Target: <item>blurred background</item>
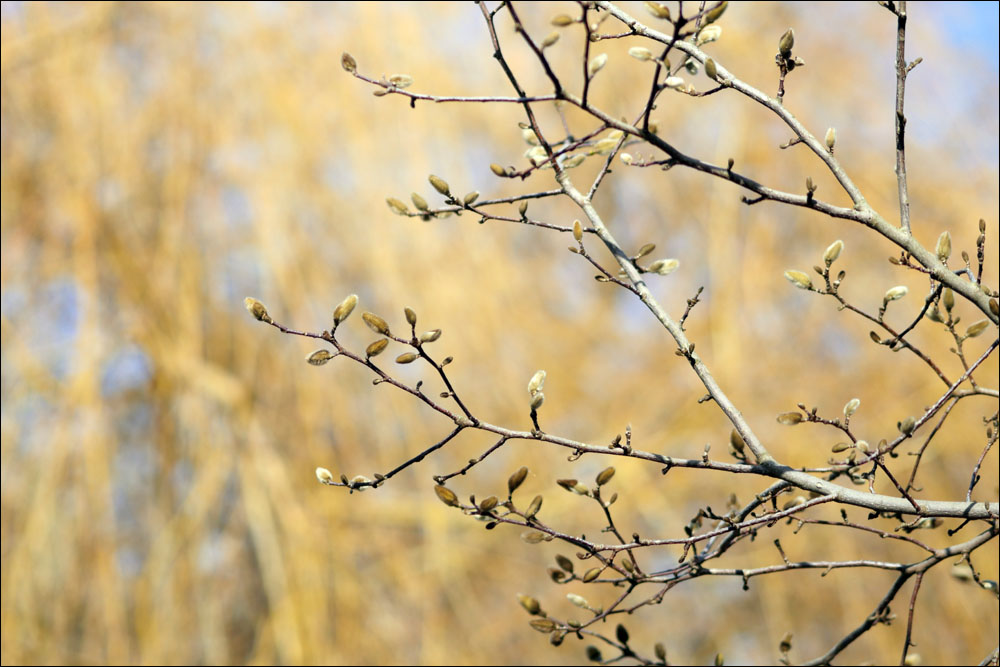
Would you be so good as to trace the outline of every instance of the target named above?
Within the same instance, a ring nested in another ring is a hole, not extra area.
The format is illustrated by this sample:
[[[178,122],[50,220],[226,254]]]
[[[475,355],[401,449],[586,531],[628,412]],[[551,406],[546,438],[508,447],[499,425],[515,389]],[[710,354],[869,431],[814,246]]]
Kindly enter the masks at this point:
[[[330,326],[332,309],[349,293],[399,328],[404,305],[417,311],[420,329],[443,328],[436,353],[455,356],[449,377],[476,415],[494,423],[529,429],[526,382],[539,367],[549,371],[541,425],[550,432],[603,444],[632,424],[635,447],[681,457],[726,456],[729,429],[665,334],[627,292],[594,281],[592,267],[566,250],[570,235],[464,215],[430,222],[393,216],[384,199],[417,193],[439,205],[426,175],[439,174],[460,195],[476,189],[487,198],[555,187],[549,171],[520,183],[495,178],[488,164],[526,165],[514,105],[409,104],[395,96],[381,98],[340,68],[341,52],[351,52],[365,75],[410,74],[414,91],[443,95],[511,94],[473,3],[3,3],[2,16],[2,656],[4,664],[165,663],[521,664],[583,662],[583,644],[571,638],[557,650],[529,627],[515,594],[533,594],[556,617],[583,618],[564,598],[570,591],[607,605],[615,590],[551,583],[545,570],[566,547],[526,544],[504,526],[490,532],[436,500],[431,477],[457,469],[492,441],[468,434],[374,492],[351,495],[316,483],[317,465],[350,476],[386,471],[447,434],[450,423],[345,360],[314,369],[303,358],[318,346],[261,325],[243,310],[244,296],[260,298],[280,323],[317,332]],[[687,326],[700,354],[774,454],[791,465],[824,465],[838,433],[811,426],[781,427],[773,417],[803,402],[831,418],[854,396],[861,399],[854,432],[874,443],[938,397],[945,386],[917,358],[871,344],[868,324],[782,278],[789,267],[810,272],[832,240],[843,239],[846,298],[873,313],[887,288],[904,283],[912,292],[889,309],[889,322],[902,326],[920,310],[927,280],[887,263],[895,248],[851,223],[767,203],[746,207],[735,187],[686,170],[633,169],[617,164],[595,202],[625,247],[657,243],[653,257],[677,257],[681,270],[649,283],[675,317],[700,285],[706,289]],[[987,283],[998,284],[998,77],[995,3],[911,4],[907,56],[925,58],[907,82],[909,176],[914,234],[930,248],[943,230],[974,257],[978,218],[987,220]],[[706,50],[738,76],[773,95],[777,38],[790,25],[806,67],[789,75],[785,103],[817,136],[836,126],[838,156],[877,211],[897,220],[893,128],[895,18],[874,3],[733,3],[721,20],[722,38]],[[751,581],[699,579],[625,622],[641,651],[661,640],[678,663],[707,663],[720,651],[732,662],[774,662],[784,633],[795,633],[792,661],[817,656],[871,612],[893,579],[881,571],[841,570],[824,577],[810,570]],[[532,470],[518,497],[545,496],[542,518],[563,530],[597,536],[604,524],[594,505],[555,486],[557,477],[585,480],[614,463],[618,526],[646,537],[676,537],[700,506],[724,507],[731,492],[746,500],[766,481],[596,459],[516,441],[450,485],[463,498],[505,493],[506,476],[523,464]],[[654,115],[662,135],[684,151],[797,193],[811,175],[823,200],[849,202],[806,148],[778,149],[792,135],[772,115],[734,93],[702,98],[664,94]],[[916,650],[928,663],[980,661],[996,644],[996,600],[948,576],[946,565],[926,577],[915,621]],[[917,479],[923,499],[963,499],[995,400],[962,400],[925,454]],[[789,559],[918,559],[922,552],[827,529],[783,527],[737,549],[722,565],[751,566],[781,562],[771,540],[779,535]],[[627,57],[631,39],[597,44],[610,58],[591,88],[592,99],[614,116],[634,117],[645,100],[653,65]],[[902,645],[908,588],[893,607],[901,621],[870,633],[844,654],[844,662],[896,660]],[[511,64],[530,92],[551,90],[504,16],[497,25]],[[548,52],[568,87],[580,88],[581,29],[567,29]],[[927,322],[913,336],[952,379],[962,374],[949,337]],[[521,4],[527,29],[540,40],[555,13],[578,13],[574,3]],[[566,201],[531,202],[529,217],[566,225],[580,214]],[[998,498],[996,448],[984,462],[977,500]],[[342,327],[344,342],[359,351],[374,338],[356,315]],[[996,540],[973,557],[985,577],[997,579]],[[967,539],[980,529],[969,525],[951,539],[941,530],[918,534],[929,545]],[[678,549],[640,555],[648,569],[677,561]],[[592,160],[570,173],[582,188],[597,169]],[[965,346],[974,359],[991,340],[992,330]],[[416,364],[397,371],[408,382],[430,376]],[[544,127],[558,133],[559,117],[539,104]],[[578,135],[594,126],[571,112],[567,120]],[[995,387],[996,354],[978,376]],[[710,87],[703,74],[685,75],[699,90]],[[623,6],[637,17],[652,20],[635,1]],[[967,324],[982,317],[960,304]],[[893,462],[905,476],[912,456]]]

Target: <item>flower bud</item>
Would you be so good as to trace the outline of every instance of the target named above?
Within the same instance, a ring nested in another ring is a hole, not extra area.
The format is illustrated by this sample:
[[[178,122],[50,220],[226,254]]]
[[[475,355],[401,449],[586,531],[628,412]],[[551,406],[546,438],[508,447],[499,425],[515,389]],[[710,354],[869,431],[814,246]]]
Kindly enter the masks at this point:
[[[596,482],[598,486],[602,486],[611,480],[615,473],[615,467],[608,467],[598,474],[596,478]]]
[[[420,335],[419,339],[421,343],[427,343],[434,342],[439,339],[442,333],[442,329],[435,329],[425,332]]]
[[[459,506],[459,502],[457,496],[453,491],[442,485],[437,485],[435,488],[435,492],[440,500],[447,505],[452,506]]]
[[[385,338],[377,340],[366,347],[366,357],[370,358],[381,354],[386,348],[389,341]]]
[[[524,609],[533,615],[538,615],[541,610],[540,604],[538,600],[530,596],[519,594],[518,597],[519,602]]]
[[[842,240],[835,240],[826,250],[823,257],[826,265],[828,267],[838,258],[844,248],[844,244]]]
[[[384,319],[370,312],[365,312],[362,316],[364,322],[375,332],[387,336],[391,334],[388,326]]]
[[[786,58],[790,56],[794,45],[794,31],[790,27],[781,37],[779,40],[779,53]]]
[[[988,319],[982,319],[968,326],[965,335],[966,338],[971,338],[976,337],[983,333],[988,327],[990,323]]]
[[[427,201],[420,195],[415,192],[411,194],[411,199],[417,209],[423,211],[427,211],[429,208]]]
[[[784,274],[785,277],[797,287],[808,290],[812,288],[812,283],[810,277],[803,272],[795,270],[787,270]]]
[[[849,418],[856,412],[860,405],[861,401],[857,398],[853,398],[846,404],[843,410],[844,415]]]
[[[534,374],[529,382],[528,387],[529,394],[532,396],[543,389],[544,384],[546,377],[546,372],[543,370],[539,370]]]
[[[793,411],[780,414],[777,416],[777,420],[780,424],[787,425],[795,425],[800,423],[803,421],[803,417],[801,413]]]
[[[629,48],[628,52],[631,57],[641,61],[650,61],[653,57],[652,52],[647,48],[639,46]]]
[[[325,349],[321,349],[313,352],[306,359],[309,364],[316,366],[324,365],[335,356]]]
[[[669,21],[671,17],[670,11],[668,7],[658,2],[648,1],[644,3],[646,9],[653,17]]]
[[[246,309],[258,320],[267,323],[272,323],[273,321],[269,315],[267,310],[263,303],[251,297],[246,297],[244,301]]]
[[[704,64],[705,72],[708,77],[714,80],[717,79],[718,75],[717,66],[713,58],[707,58]]]
[[[338,325],[349,317],[358,303],[358,296],[355,294],[351,294],[342,301],[335,309],[333,314],[334,326]]]
[[[721,26],[713,25],[706,25],[698,34],[696,41],[696,46],[701,46],[708,43],[716,41],[721,37],[722,31]]]
[[[726,10],[728,6],[728,0],[721,2],[719,6],[707,12],[704,17],[704,22],[706,25],[714,22],[718,20]]]
[[[401,89],[408,87],[414,82],[413,78],[409,75],[405,74],[392,74],[387,81],[395,87]]]
[[[530,520],[539,512],[542,505],[543,499],[542,495],[536,495],[530,504],[525,512],[525,517]]]
[[[508,490],[511,495],[524,481],[528,473],[528,468],[523,466],[513,473],[508,480]]]
[[[391,210],[397,214],[405,216],[409,214],[409,210],[405,203],[395,198],[390,197],[385,200]]]
[[[939,236],[936,247],[936,255],[940,261],[945,262],[951,256],[952,246],[950,232],[946,231]]]
[[[648,271],[662,275],[668,275],[676,270],[679,266],[679,260],[675,259],[661,259],[653,262],[649,267]]]
[[[445,181],[439,177],[432,174],[428,178],[429,181],[436,190],[443,195],[448,196],[450,195],[450,188],[446,181]]]
[[[605,66],[608,60],[608,57],[606,53],[602,53],[592,58],[588,65],[588,76],[592,77]]]
[[[887,291],[884,296],[884,303],[886,303],[903,298],[908,292],[908,288],[905,286],[896,286]]]

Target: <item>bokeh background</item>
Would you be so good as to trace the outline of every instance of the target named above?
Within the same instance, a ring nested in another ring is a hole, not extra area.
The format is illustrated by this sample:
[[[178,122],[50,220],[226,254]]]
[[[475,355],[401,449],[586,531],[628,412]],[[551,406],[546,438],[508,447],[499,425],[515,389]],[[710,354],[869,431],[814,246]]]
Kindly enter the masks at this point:
[[[315,483],[316,465],[352,475],[385,471],[448,433],[449,423],[344,360],[315,369],[302,361],[316,346],[254,322],[242,308],[245,295],[261,298],[277,320],[305,330],[329,327],[331,310],[348,293],[399,327],[404,305],[418,312],[421,328],[443,328],[438,354],[455,356],[449,375],[476,415],[495,423],[528,428],[526,381],[539,368],[547,369],[545,429],[600,444],[632,425],[637,448],[696,457],[709,442],[723,459],[729,430],[652,318],[621,290],[594,282],[590,266],[565,250],[569,235],[463,216],[428,222],[394,216],[383,200],[416,192],[439,203],[426,175],[444,176],[456,191],[500,195],[554,187],[549,171],[520,184],[494,178],[489,163],[524,165],[517,107],[406,102],[379,97],[340,68],[341,51],[351,52],[367,75],[410,74],[416,91],[438,94],[510,94],[473,3],[3,3],[2,15],[2,659],[7,663],[234,663],[581,663],[584,645],[571,639],[558,650],[529,628],[515,594],[534,594],[555,616],[578,617],[567,591],[606,605],[615,591],[551,584],[545,570],[564,546],[524,544],[513,529],[487,530],[436,500],[430,477],[455,469],[491,442],[469,434],[375,492],[350,495]],[[944,387],[915,357],[870,344],[867,324],[786,283],[784,269],[810,270],[830,241],[843,238],[847,298],[874,312],[886,288],[905,283],[912,293],[890,309],[890,322],[904,323],[918,311],[927,282],[886,262],[894,248],[850,223],[769,204],[743,206],[734,187],[689,171],[627,170],[619,164],[596,201],[615,234],[630,248],[655,241],[656,256],[680,258],[680,271],[651,284],[675,316],[699,285],[706,290],[687,327],[701,354],[776,456],[793,465],[822,465],[838,435],[813,427],[781,428],[773,416],[803,402],[833,418],[853,396],[863,403],[853,422],[869,441],[892,436],[896,422],[935,400]],[[924,58],[907,85],[910,190],[915,234],[930,247],[943,230],[973,255],[979,217],[988,225],[988,282],[997,286],[998,132],[997,4],[912,4],[907,56]],[[776,40],[791,25],[806,67],[790,75],[785,103],[815,134],[836,126],[838,155],[873,205],[891,220],[897,217],[893,168],[894,17],[874,3],[733,3],[709,52],[740,77],[773,93]],[[626,622],[640,649],[662,640],[678,662],[774,662],[782,635],[795,632],[792,660],[818,655],[870,612],[892,579],[881,571],[840,570],[757,578],[745,593],[738,579],[694,581]],[[557,477],[584,479],[614,462],[619,526],[646,536],[677,536],[698,508],[759,492],[764,481],[587,458],[520,441],[450,485],[462,496],[500,494],[513,469],[530,466],[522,497],[544,494],[543,518],[566,530],[598,535],[603,524],[593,505],[556,487]],[[685,151],[797,192],[812,175],[824,200],[848,201],[806,149],[778,150],[790,131],[748,100],[726,93],[700,99],[665,94],[655,114],[663,135]],[[916,651],[928,662],[977,662],[997,644],[996,600],[941,569],[926,578],[915,621]],[[962,400],[924,457],[919,479],[923,498],[963,499],[995,400]],[[612,115],[634,116],[645,98],[651,66],[626,56],[633,39],[596,45],[610,56],[591,93]],[[840,530],[779,530],[788,557],[916,559],[920,553]],[[904,622],[867,635],[843,656],[847,662],[897,660]],[[548,92],[544,77],[503,18],[499,36],[528,90]],[[550,52],[568,86],[580,87],[581,30],[567,30]],[[943,332],[926,325],[913,335],[953,378],[962,372]],[[770,533],[725,559],[732,567],[779,563]],[[576,11],[572,3],[521,5],[528,30],[543,37],[553,14]],[[529,216],[566,225],[580,215],[566,202],[532,202]],[[997,500],[996,448],[986,459],[977,498]],[[346,343],[360,350],[372,337],[356,315],[343,327]],[[997,579],[996,540],[973,560],[986,577]],[[648,568],[673,562],[678,550],[642,555]],[[995,387],[996,354],[979,376]],[[920,538],[944,546],[948,536],[927,530]],[[966,346],[977,357],[994,332]],[[595,171],[589,162],[572,173],[582,182]],[[415,381],[424,370],[406,366],[399,375]],[[544,108],[542,122],[555,129],[558,117]],[[570,113],[575,132],[593,127]],[[905,592],[892,610],[905,617]]]

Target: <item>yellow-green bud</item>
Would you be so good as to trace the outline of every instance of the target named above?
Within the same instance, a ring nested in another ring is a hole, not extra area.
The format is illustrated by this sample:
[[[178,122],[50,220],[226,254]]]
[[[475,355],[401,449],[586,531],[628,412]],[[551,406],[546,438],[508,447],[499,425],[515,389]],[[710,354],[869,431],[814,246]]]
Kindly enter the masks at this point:
[[[713,58],[706,58],[704,65],[705,72],[708,77],[714,80],[717,79],[718,75],[717,66]]]
[[[317,366],[323,365],[330,361],[335,356],[325,349],[321,349],[313,352],[307,357],[307,362],[312,365]]]
[[[653,57],[652,52],[647,48],[639,46],[629,48],[628,52],[631,57],[641,61],[650,61]]]
[[[656,18],[667,20],[670,20],[671,16],[669,8],[667,6],[657,2],[648,1],[644,3],[644,5],[647,11]]]
[[[457,496],[453,491],[442,485],[437,485],[435,488],[435,492],[440,500],[447,505],[452,506],[458,506],[459,502]]]
[[[269,315],[267,310],[263,303],[251,297],[246,297],[244,301],[246,309],[258,320],[268,323],[272,323],[273,321]]]
[[[347,319],[353,311],[359,300],[357,294],[351,294],[342,301],[335,309],[333,314],[334,326],[338,325]]]
[[[844,244],[842,240],[835,240],[826,250],[823,257],[825,264],[829,267],[839,256],[844,248]]]
[[[450,188],[446,181],[445,181],[439,177],[432,174],[428,178],[429,181],[436,190],[443,195],[448,196],[450,195]]]
[[[946,231],[939,236],[936,247],[936,255],[940,261],[945,262],[951,256],[952,246],[950,232]]]
[[[414,81],[410,75],[404,74],[393,74],[388,78],[389,83],[398,88],[402,89],[411,85]]]
[[[602,53],[592,58],[588,65],[588,76],[592,77],[605,66],[608,60],[608,57],[606,53]]]
[[[790,27],[781,37],[779,40],[779,52],[786,58],[790,56],[794,45],[794,31]]]
[[[364,321],[371,329],[377,333],[388,336],[390,332],[388,325],[381,317],[369,312],[365,312],[362,316]]]
[[[785,278],[797,287],[808,290],[812,288],[812,283],[810,278],[806,273],[795,270],[787,270],[784,274]]]
[[[395,198],[390,197],[385,200],[392,211],[399,215],[408,215],[409,211],[405,203]]]
[[[366,357],[370,358],[381,354],[386,348],[388,344],[389,340],[384,338],[375,341],[366,347]]]
[[[845,417],[851,417],[855,413],[860,406],[861,401],[857,398],[853,398],[846,404],[843,410]]]
[[[908,288],[905,286],[897,286],[889,289],[884,296],[884,303],[886,303],[903,298],[908,292]]]
[[[429,208],[427,201],[420,195],[415,192],[411,194],[411,199],[417,209],[423,211],[427,211]]]
[[[966,338],[971,338],[976,337],[983,333],[988,327],[990,323],[988,319],[982,319],[968,326],[965,334]]]

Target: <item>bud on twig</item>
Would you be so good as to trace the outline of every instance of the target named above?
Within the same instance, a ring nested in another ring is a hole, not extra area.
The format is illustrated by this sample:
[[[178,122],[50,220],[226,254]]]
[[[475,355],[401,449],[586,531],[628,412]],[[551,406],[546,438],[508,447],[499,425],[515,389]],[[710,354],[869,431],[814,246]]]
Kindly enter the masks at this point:
[[[661,275],[668,275],[676,270],[679,266],[679,260],[670,258],[672,259],[662,259],[654,261],[648,268],[649,271]]]
[[[952,246],[950,232],[946,231],[939,236],[936,247],[936,255],[940,261],[945,262],[951,256]]]
[[[244,302],[247,310],[258,320],[268,323],[272,323],[273,321],[269,315],[266,308],[263,303],[251,297],[246,297]]]
[[[707,58],[704,64],[705,72],[708,77],[714,80],[718,78],[717,66],[713,58]]]
[[[442,485],[437,485],[435,488],[435,492],[441,501],[447,505],[452,506],[459,506],[459,502],[457,496],[453,491]]]
[[[411,199],[417,209],[423,211],[427,211],[429,208],[427,201],[420,195],[415,192],[411,194]]]
[[[828,268],[839,256],[843,250],[844,244],[842,240],[835,240],[826,250],[824,254],[824,262]]]
[[[395,198],[390,197],[385,200],[388,205],[396,214],[406,216],[404,215],[408,215],[409,211],[405,203]]]
[[[394,74],[389,77],[389,82],[395,87],[401,89],[408,87],[414,82],[413,78],[409,75],[405,74]]]
[[[653,57],[652,53],[648,48],[638,46],[630,48],[628,52],[631,57],[641,61],[650,61]]]
[[[784,274],[785,277],[797,287],[808,290],[812,288],[812,283],[810,277],[803,272],[795,270],[787,270]]]
[[[779,40],[779,51],[782,56],[786,58],[790,56],[794,45],[794,31],[790,27],[781,37]]]
[[[544,384],[546,377],[546,372],[543,370],[538,370],[532,377],[528,385],[528,393],[532,396],[543,389]]]
[[[592,77],[605,66],[608,60],[606,52],[593,57],[588,65],[588,76]]]
[[[341,62],[343,69],[351,73],[355,73],[357,68],[357,64],[355,59],[348,52],[343,52]]]
[[[428,178],[429,181],[436,190],[443,195],[450,196],[450,188],[446,181],[437,176],[432,174]]]
[[[528,468],[523,466],[513,473],[508,480],[508,490],[511,495],[524,481],[528,473]]]
[[[908,292],[908,288],[905,286],[896,286],[887,291],[884,296],[884,303],[886,303],[903,298]]]
[[[658,2],[648,1],[643,4],[647,10],[653,17],[669,21],[671,17],[670,11],[668,7]]]
[[[370,358],[381,354],[386,348],[389,342],[386,338],[378,339],[366,347],[366,357]]]
[[[856,412],[860,405],[861,401],[857,398],[853,398],[846,404],[843,410],[844,415],[849,418]]]
[[[320,366],[325,364],[331,360],[335,356],[325,349],[321,349],[313,352],[306,359],[309,364],[316,366]]]

